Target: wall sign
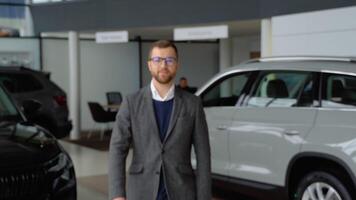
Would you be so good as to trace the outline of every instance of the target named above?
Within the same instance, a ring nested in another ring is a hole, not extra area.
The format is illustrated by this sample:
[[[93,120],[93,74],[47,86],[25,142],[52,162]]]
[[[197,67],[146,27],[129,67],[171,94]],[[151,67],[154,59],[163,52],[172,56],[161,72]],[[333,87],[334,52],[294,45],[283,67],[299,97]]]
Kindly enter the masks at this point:
[[[200,40],[213,39],[228,38],[228,26],[226,25],[222,25],[218,26],[206,26],[202,27],[186,28],[178,28],[174,29],[174,40],[178,41],[181,40]]]
[[[96,36],[96,42],[99,43],[124,43],[129,41],[128,35],[128,31],[115,31],[111,32],[97,32],[95,36]]]

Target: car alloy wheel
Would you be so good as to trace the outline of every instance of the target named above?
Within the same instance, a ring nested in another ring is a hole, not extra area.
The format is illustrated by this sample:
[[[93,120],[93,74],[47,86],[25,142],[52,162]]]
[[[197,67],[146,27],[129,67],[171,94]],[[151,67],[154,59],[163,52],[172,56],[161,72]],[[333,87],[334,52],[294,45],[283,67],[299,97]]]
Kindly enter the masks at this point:
[[[342,200],[341,196],[340,195],[332,186],[326,183],[321,182],[317,182],[308,186],[305,190],[302,196],[302,200]]]
[[[305,175],[299,183],[296,191],[294,200],[352,200],[351,195],[346,186],[346,183],[341,180],[343,179],[336,178],[340,176],[336,176],[331,173],[326,172],[322,171],[315,171]]]

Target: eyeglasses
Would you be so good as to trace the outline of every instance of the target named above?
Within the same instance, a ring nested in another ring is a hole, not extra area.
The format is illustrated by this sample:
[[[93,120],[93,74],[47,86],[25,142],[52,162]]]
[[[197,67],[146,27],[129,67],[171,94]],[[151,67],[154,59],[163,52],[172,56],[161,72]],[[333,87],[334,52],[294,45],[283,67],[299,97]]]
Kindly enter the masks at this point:
[[[163,60],[167,66],[174,66],[172,65],[176,64],[177,60],[175,57],[165,57],[167,58],[159,57],[153,57],[148,60],[152,61],[153,64],[158,66],[159,65],[162,63]]]

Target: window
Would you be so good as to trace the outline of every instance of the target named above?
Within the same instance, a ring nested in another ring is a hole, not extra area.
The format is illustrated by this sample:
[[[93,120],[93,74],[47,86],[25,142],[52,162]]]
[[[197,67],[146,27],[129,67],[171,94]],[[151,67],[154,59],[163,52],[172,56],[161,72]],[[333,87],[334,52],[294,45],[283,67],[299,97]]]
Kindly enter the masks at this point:
[[[26,7],[25,0],[0,0],[0,37],[19,37],[20,35],[20,30],[23,30],[24,32],[28,31],[28,25],[26,22]]]
[[[74,1],[72,0],[32,0],[32,4],[46,3],[61,2]]]
[[[3,116],[13,115],[17,115],[17,112],[15,107],[10,100],[4,90],[0,87],[0,118],[5,117]]]
[[[204,107],[217,106],[235,106],[238,100],[242,94],[247,81],[249,77],[250,73],[241,73],[236,75],[225,77],[219,81],[207,90],[202,94],[202,98]]]
[[[0,83],[11,93],[17,93],[30,92],[37,91],[43,89],[42,85],[36,78],[31,75],[27,74],[17,74],[13,73],[15,74],[0,74]]]
[[[356,77],[354,76],[343,75],[335,74],[326,74],[323,81],[324,90],[322,97],[322,106],[325,107],[356,107]]]
[[[275,71],[268,71],[266,72],[262,72],[257,81],[251,96],[247,100],[246,105],[249,107],[291,107],[300,106],[307,107],[313,105],[313,89],[313,77],[312,73],[306,72],[295,72],[289,71],[285,72]]]

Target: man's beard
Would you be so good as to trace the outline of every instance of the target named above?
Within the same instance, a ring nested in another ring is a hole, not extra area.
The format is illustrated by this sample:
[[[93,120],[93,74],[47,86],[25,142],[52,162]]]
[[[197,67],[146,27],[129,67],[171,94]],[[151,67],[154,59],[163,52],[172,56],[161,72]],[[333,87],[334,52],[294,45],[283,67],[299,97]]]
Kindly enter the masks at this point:
[[[174,76],[175,75],[170,74],[172,75],[164,76],[166,77],[162,78],[159,76],[159,71],[157,74],[153,73],[151,73],[152,77],[158,82],[161,84],[167,84],[171,82],[173,80]]]

